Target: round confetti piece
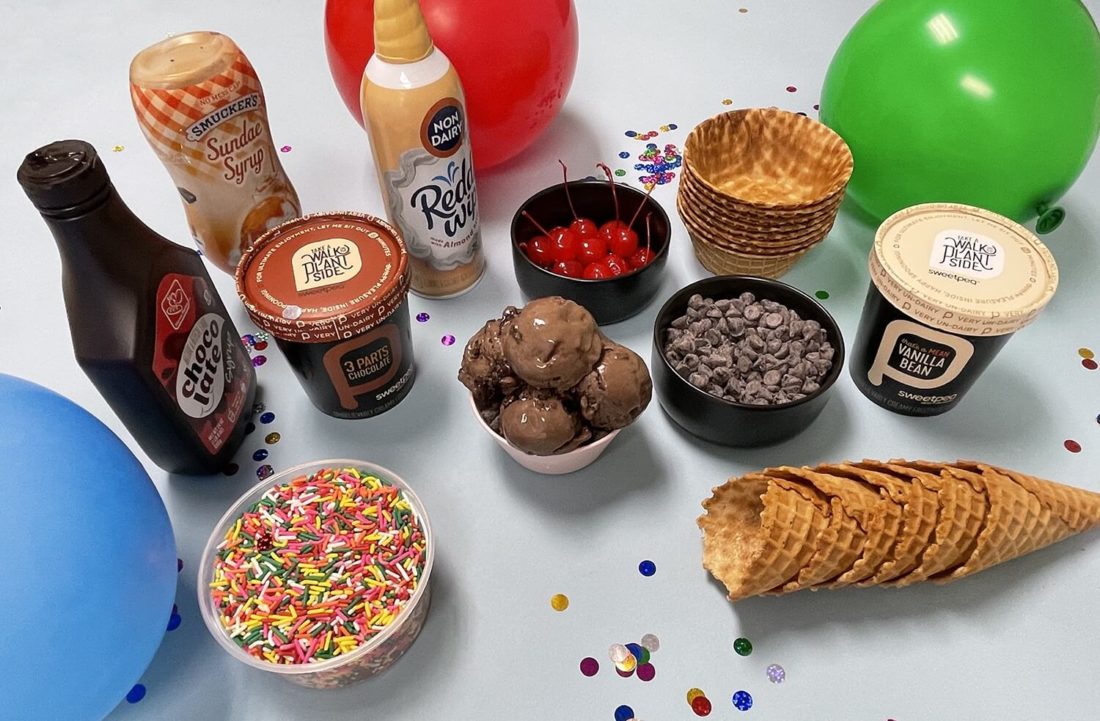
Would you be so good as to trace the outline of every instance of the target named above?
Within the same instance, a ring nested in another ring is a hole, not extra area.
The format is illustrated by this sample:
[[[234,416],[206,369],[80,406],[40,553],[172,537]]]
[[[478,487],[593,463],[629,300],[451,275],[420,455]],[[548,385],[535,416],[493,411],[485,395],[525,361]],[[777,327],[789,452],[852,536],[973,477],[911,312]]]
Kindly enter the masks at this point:
[[[743,14],[748,13],[748,8],[741,7],[743,8],[739,8],[739,13]]]
[[[812,108],[816,111],[820,110],[820,108],[819,104],[814,104]]]
[[[250,421],[246,423],[245,430],[246,435],[250,434],[255,431],[256,427],[253,422]]]
[[[671,123],[667,125],[670,130],[676,130],[678,127],[678,125],[673,123]]]
[[[654,562],[650,560],[643,560],[638,567],[639,572],[644,576],[649,577],[653,576],[656,571],[656,566]]]
[[[268,457],[269,453],[266,449],[261,448],[255,451],[252,456],[252,459],[257,462],[265,460]]]
[[[712,704],[706,696],[700,695],[691,702],[692,709],[697,716],[708,716],[711,712],[712,708]]]
[[[739,690],[733,694],[732,699],[733,704],[738,710],[745,711],[749,710],[753,704],[753,700],[751,695],[747,691]]]
[[[1083,347],[1078,349],[1079,356],[1085,359],[1093,359],[1095,356],[1094,352],[1090,349],[1086,347]]]
[[[637,659],[640,664],[645,662],[640,660],[643,649],[639,644],[633,643],[629,643],[625,645],[628,651]]]
[[[625,135],[632,138],[638,136],[637,132],[632,130],[627,130],[629,131],[625,131]]]
[[[173,631],[179,627],[181,623],[182,619],[180,615],[174,612],[170,617],[167,626],[167,631]]]
[[[252,363],[254,367],[259,367],[265,364],[267,360],[265,355],[258,355],[252,358]]]
[[[236,474],[239,470],[238,464],[234,463],[229,463],[223,470],[223,474],[227,476],[232,476]]]
[[[121,152],[126,148],[122,145],[116,145],[112,147],[113,152],[119,153],[117,152]]]
[[[452,346],[455,342],[455,336],[448,334],[441,337],[441,343],[445,346]]]
[[[721,101],[723,105],[732,105],[733,102],[732,99],[726,98]]]
[[[1098,366],[1097,361],[1091,358],[1082,359],[1082,366],[1089,370],[1097,370]]]
[[[621,661],[615,664],[617,669],[628,674],[634,672],[638,665],[636,657],[632,654],[628,653],[626,657]]]
[[[617,169],[614,171],[614,175],[618,177],[621,177],[626,175],[626,171],[622,169]]]
[[[569,605],[569,600],[567,596],[559,593],[552,596],[550,600],[550,604],[553,610],[560,612],[565,611]]]
[[[766,669],[766,675],[769,681],[776,684],[782,683],[785,679],[786,675],[783,667],[777,664],[771,664]]]
[[[643,647],[639,647],[639,653],[635,654],[638,661],[639,665],[641,665],[649,663],[651,659],[651,655],[649,650]]]
[[[1074,453],[1078,453],[1082,450],[1082,446],[1077,441],[1070,439],[1066,439],[1063,444],[1067,451]]]
[[[752,643],[747,638],[739,637],[734,642],[733,646],[736,653],[741,656],[747,656],[751,654],[753,649]]]
[[[260,422],[264,424],[269,424],[274,421],[276,416],[273,412],[269,411],[263,413],[260,417]]]
[[[615,709],[614,715],[615,721],[631,721],[634,717],[634,712],[632,708],[626,705],[621,705]]]
[[[177,558],[177,573],[182,572],[182,570],[184,566],[184,562],[182,558]]]
[[[622,663],[629,654],[629,652],[625,646],[621,644],[613,644],[609,649],[609,657],[612,663],[617,664]]]
[[[277,432],[271,432],[265,436],[265,442],[270,445],[277,444],[281,439],[281,434]]]
[[[689,689],[686,695],[687,701],[689,704],[693,703],[696,698],[705,696],[704,692],[701,689],[693,687],[694,688]]]
[[[599,670],[599,663],[595,658],[587,657],[580,661],[580,670],[583,675],[587,677],[595,676]]]
[[[421,323],[426,323],[430,319],[430,315],[425,312],[421,312],[416,315],[416,320]]]
[[[633,669],[629,671],[625,671],[620,668],[616,667],[616,672],[619,676],[624,678],[628,678],[634,675],[634,671]]]
[[[790,93],[793,93],[797,91],[796,87],[792,85],[790,85],[786,87],[786,91]]]
[[[640,680],[644,682],[651,682],[655,676],[655,669],[653,665],[649,663],[643,663],[637,667],[637,675]]]
[[[647,634],[642,637],[640,642],[642,647],[653,653],[658,651],[660,647],[660,643],[658,637],[652,634]]]
[[[255,343],[254,338],[252,334],[245,334],[241,336],[241,340],[244,345],[251,346]]]
[[[146,696],[146,690],[145,686],[139,683],[140,684],[135,684],[125,697],[127,702],[133,704],[141,701]]]
[[[273,469],[271,465],[265,464],[256,469],[256,474],[259,480],[263,480],[269,477],[273,474]]]
[[[257,351],[263,351],[267,349],[268,345],[267,341],[259,341],[255,343],[254,348]]]
[[[626,151],[622,151],[619,153],[619,157],[623,159],[626,159],[630,157],[630,153]]]
[[[830,294],[824,290],[819,290],[815,292],[815,297],[821,300],[825,300],[829,298]]]
[[[284,145],[280,147],[280,151],[284,153],[288,153],[292,150],[292,146],[288,145]]]

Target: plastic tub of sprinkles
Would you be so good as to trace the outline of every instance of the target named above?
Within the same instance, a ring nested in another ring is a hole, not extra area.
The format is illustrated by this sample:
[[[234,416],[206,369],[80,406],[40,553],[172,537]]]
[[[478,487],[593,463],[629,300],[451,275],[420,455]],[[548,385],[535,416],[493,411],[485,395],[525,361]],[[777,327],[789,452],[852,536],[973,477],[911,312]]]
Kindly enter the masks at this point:
[[[229,654],[250,666],[313,688],[337,688],[373,676],[391,666],[412,644],[423,626],[430,604],[430,576],[435,552],[428,518],[420,501],[404,481],[387,469],[359,460],[335,459],[301,465],[272,476],[243,495],[219,521],[205,548],[199,570],[199,605],[208,630]]]

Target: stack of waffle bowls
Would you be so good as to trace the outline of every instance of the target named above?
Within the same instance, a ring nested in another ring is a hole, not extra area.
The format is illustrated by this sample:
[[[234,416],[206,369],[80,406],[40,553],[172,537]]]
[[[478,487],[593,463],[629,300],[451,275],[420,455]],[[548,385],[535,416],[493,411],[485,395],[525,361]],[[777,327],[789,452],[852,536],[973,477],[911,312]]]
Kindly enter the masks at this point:
[[[772,108],[735,110],[712,117],[694,128],[685,142],[684,165],[676,205],[701,264],[715,274],[746,274],[775,278],[784,274],[800,258],[829,235],[853,169],[852,153],[842,138],[826,126],[803,115]]]

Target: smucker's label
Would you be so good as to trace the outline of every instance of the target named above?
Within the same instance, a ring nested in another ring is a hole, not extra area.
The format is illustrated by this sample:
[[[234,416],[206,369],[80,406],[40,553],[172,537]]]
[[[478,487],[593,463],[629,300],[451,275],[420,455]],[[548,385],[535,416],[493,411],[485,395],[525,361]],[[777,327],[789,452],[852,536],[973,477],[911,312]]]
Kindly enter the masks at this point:
[[[156,331],[152,370],[167,394],[188,418],[192,430],[209,452],[215,455],[223,447],[242,412],[254,372],[239,338],[227,330],[230,326],[216,298],[203,278],[169,273],[160,280],[156,297]]]

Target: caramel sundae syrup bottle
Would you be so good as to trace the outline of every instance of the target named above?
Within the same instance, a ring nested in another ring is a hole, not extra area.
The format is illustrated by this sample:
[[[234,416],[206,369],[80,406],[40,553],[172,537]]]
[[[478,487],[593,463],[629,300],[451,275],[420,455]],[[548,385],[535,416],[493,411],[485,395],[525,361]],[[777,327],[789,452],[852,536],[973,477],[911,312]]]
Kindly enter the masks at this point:
[[[212,473],[223,468],[241,443],[255,393],[255,373],[238,335],[198,253],[161,237],[139,220],[118,196],[93,146],[81,140],[68,140],[51,143],[27,155],[16,176],[52,232],[62,259],[62,285],[76,360],[152,461],[166,470],[181,473]]]
[[[417,0],[374,0],[374,52],[365,69],[361,90],[362,110],[390,223],[398,228],[410,254],[413,292],[425,297],[446,298],[466,292],[478,282],[485,269],[473,168],[467,131],[464,94],[458,77],[448,58],[432,43]]]

